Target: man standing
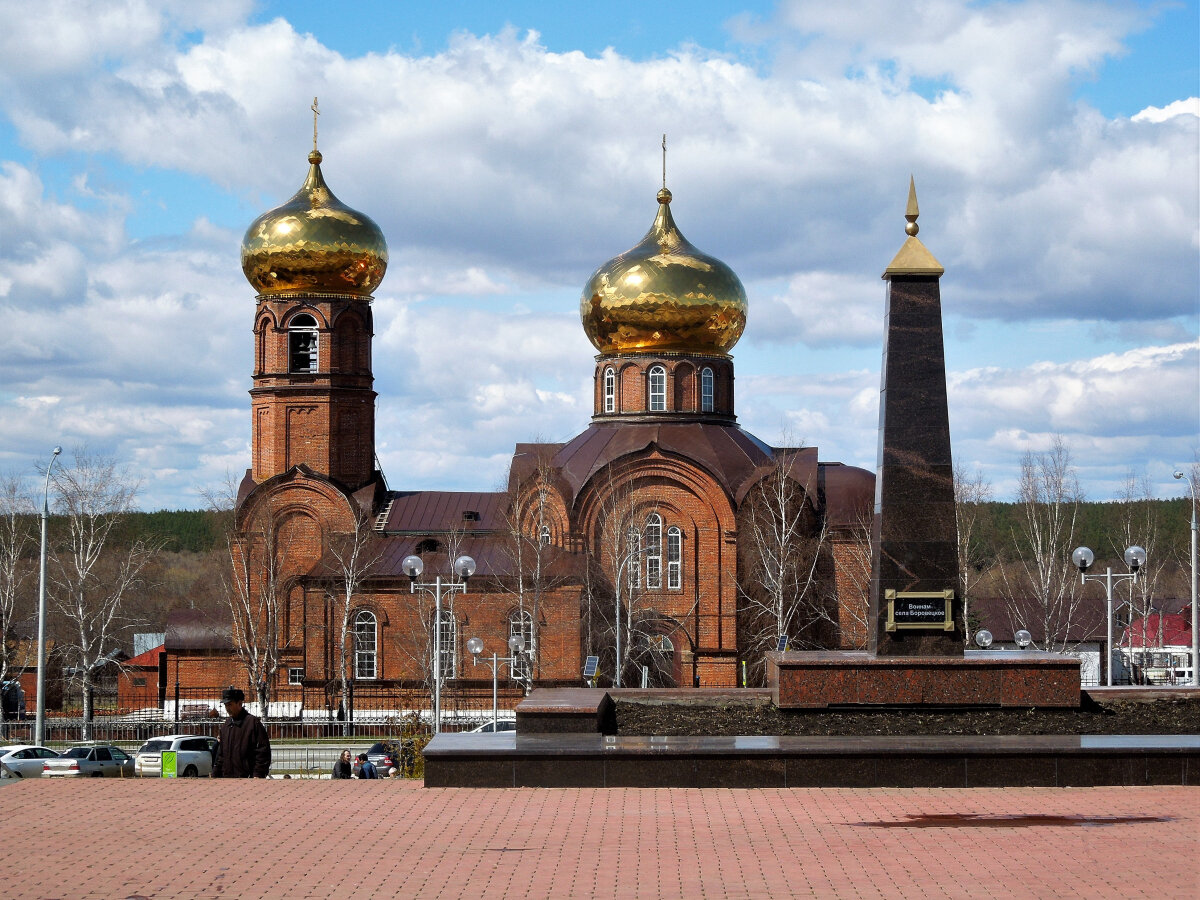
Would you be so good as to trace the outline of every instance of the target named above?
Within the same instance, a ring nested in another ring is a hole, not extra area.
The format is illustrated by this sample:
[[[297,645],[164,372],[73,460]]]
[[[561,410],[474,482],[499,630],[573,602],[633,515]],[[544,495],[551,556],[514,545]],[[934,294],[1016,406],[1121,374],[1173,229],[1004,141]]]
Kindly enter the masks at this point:
[[[222,701],[229,715],[221,726],[217,753],[212,772],[213,778],[266,778],[270,769],[271,755],[269,737],[260,719],[248,713],[244,708],[245,692],[231,685],[222,692]]]

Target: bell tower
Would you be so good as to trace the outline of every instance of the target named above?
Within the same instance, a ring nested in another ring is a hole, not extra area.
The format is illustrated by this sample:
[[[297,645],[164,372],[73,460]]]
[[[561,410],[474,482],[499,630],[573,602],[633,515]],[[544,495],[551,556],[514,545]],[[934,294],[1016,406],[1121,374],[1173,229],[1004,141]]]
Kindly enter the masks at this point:
[[[242,270],[257,292],[252,400],[252,478],[258,483],[302,464],[354,491],[374,477],[374,393],[371,361],[372,293],[382,281],[387,265],[387,247],[380,228],[368,217],[342,204],[327,187],[320,166],[323,157],[316,147],[316,102],[314,98],[314,143],[308,175],[301,189],[285,204],[260,216],[248,229],[242,244]]]

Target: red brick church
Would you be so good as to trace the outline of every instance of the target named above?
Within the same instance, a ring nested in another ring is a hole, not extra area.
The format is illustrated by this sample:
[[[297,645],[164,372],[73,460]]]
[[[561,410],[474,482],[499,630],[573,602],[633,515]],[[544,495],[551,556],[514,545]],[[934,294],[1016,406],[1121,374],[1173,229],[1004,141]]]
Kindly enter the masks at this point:
[[[419,691],[428,686],[438,645],[445,691],[491,691],[491,670],[473,665],[466,641],[479,636],[487,654],[507,655],[511,636],[525,644],[512,673],[526,685],[579,685],[586,656],[599,656],[598,684],[613,684],[618,668],[624,685],[733,687],[783,635],[795,648],[864,646],[874,476],[865,470],[818,460],[816,447],[772,448],[736,424],[733,348],[746,326],[747,302],[742,284],[729,266],[691,246],[674,224],[669,190],[659,190],[654,221],[641,243],[599,267],[584,287],[579,308],[584,331],[597,349],[592,423],[569,442],[516,445],[506,491],[473,493],[392,489],[376,466],[372,362],[373,294],[385,275],[388,254],[382,232],[370,218],[340,203],[323,181],[321,154],[314,149],[306,182],[291,200],[255,220],[242,243],[242,268],[257,294],[253,323],[252,460],[237,497],[234,581],[242,586],[243,614],[198,625],[194,615],[167,624],[168,679],[208,685],[249,678],[233,649],[239,642],[271,643],[276,657],[267,660],[272,699],[328,709],[344,668],[359,692]],[[419,585],[457,582],[452,561],[465,554],[476,562],[465,591],[444,592],[441,624],[435,623],[433,592]],[[347,605],[344,557],[358,543],[364,560]],[[406,557],[424,562],[417,587],[403,570]]]

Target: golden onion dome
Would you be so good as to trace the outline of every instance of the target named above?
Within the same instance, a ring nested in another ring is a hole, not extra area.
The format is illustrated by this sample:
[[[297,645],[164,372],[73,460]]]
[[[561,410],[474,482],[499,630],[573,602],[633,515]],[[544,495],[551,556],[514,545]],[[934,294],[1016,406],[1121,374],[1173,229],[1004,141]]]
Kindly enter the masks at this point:
[[[290,292],[324,292],[369,296],[382,281],[388,262],[386,242],[379,226],[367,216],[342,204],[327,187],[320,168],[321,154],[315,150],[309,154],[310,170],[301,189],[286,203],[258,217],[248,229],[242,243],[241,255],[243,271],[252,286],[262,294],[276,294]]]
[[[651,229],[637,246],[599,267],[586,284],[580,300],[580,314],[588,338],[601,353],[672,351],[702,353],[726,353],[735,345],[745,328],[747,308],[746,293],[737,275],[726,264],[698,250],[685,239],[675,224],[670,210],[671,192],[664,187],[658,194],[659,209]]]

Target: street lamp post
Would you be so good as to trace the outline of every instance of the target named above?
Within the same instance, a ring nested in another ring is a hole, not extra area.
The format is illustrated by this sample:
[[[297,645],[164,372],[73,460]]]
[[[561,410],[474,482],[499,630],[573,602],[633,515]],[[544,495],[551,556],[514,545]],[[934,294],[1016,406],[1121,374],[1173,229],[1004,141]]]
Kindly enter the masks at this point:
[[[41,530],[39,576],[38,637],[37,649],[38,663],[37,673],[35,733],[34,743],[40,746],[45,746],[45,672],[46,664],[45,641],[45,631],[47,611],[46,592],[47,536],[49,483],[52,469],[57,456],[61,454],[62,448],[57,446],[53,449],[50,462],[46,470],[43,506],[41,516]]]
[[[1191,495],[1191,650],[1192,684],[1200,688],[1200,628],[1198,624],[1197,583],[1197,507],[1196,486],[1194,478],[1181,471],[1175,471],[1172,476],[1176,479],[1186,479]]]
[[[410,591],[414,594],[418,588],[434,595],[435,603],[435,612],[433,642],[434,683],[432,716],[434,734],[440,733],[441,715],[441,694],[443,677],[442,664],[442,631],[443,627],[442,604],[444,594],[452,597],[455,593],[466,592],[468,580],[477,568],[474,559],[466,555],[459,556],[453,563],[453,571],[463,581],[443,583],[441,576],[436,576],[434,581],[421,583],[416,580],[423,572],[424,564],[420,556],[410,555],[401,562],[402,570],[410,578]]]
[[[511,670],[515,671],[516,664],[520,661],[525,650],[525,643],[522,635],[514,634],[508,639],[508,645],[511,655],[507,657],[498,657],[496,653],[491,654],[490,662],[485,656],[484,663],[490,665],[493,678],[493,732],[495,731],[498,718],[498,665],[503,664],[508,664]],[[467,643],[467,648],[473,658],[473,665],[479,665],[479,657],[484,649],[484,642],[478,637],[473,637]]]
[[[1113,631],[1113,582],[1125,579],[1136,582],[1141,568],[1147,560],[1146,550],[1133,544],[1124,551],[1124,559],[1131,573],[1114,575],[1111,567],[1107,567],[1105,574],[1087,575],[1086,571],[1094,561],[1094,553],[1086,546],[1077,547],[1072,554],[1072,561],[1080,571],[1082,583],[1086,584],[1088,579],[1103,580],[1106,592],[1107,614],[1107,647],[1108,659],[1106,668],[1107,674],[1106,685],[1112,687]]]

